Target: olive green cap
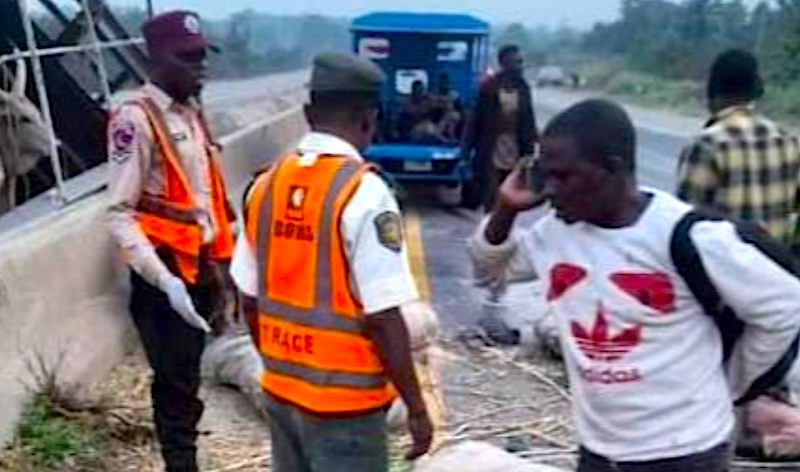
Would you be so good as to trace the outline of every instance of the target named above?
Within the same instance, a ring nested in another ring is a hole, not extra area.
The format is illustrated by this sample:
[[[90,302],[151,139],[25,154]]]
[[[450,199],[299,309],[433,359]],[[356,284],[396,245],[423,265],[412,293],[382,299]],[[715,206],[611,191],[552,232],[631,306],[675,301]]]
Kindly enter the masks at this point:
[[[314,58],[310,87],[311,92],[352,92],[379,93],[382,85],[386,79],[386,75],[374,62],[356,55],[347,53],[320,53]]]

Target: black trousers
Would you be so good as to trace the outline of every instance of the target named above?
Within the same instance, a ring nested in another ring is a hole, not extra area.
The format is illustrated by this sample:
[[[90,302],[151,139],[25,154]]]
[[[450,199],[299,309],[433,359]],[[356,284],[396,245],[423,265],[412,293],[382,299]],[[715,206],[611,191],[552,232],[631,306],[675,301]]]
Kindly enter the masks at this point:
[[[732,448],[730,444],[726,443],[706,451],[682,457],[645,462],[613,462],[584,448],[580,448],[577,472],[724,472],[728,470],[732,455]]]
[[[171,308],[167,296],[157,288],[151,285],[132,271],[132,291],[130,303],[130,310],[153,374],[151,389],[156,431],[168,472],[197,472],[196,449],[197,429],[204,407],[198,396],[201,381],[200,363],[205,341],[205,333],[186,324]],[[209,291],[196,287],[188,287],[199,313],[205,317],[209,316],[204,311],[208,305]]]

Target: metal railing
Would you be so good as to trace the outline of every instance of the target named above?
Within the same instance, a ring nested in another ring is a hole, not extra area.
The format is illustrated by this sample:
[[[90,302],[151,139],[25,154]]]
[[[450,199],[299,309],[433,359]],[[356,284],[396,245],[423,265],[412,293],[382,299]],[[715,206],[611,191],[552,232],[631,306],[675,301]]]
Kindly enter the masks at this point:
[[[98,41],[97,46],[91,45],[62,46],[36,50],[36,54],[40,57],[63,55],[74,53],[86,52],[98,47],[102,50],[109,49],[113,49],[130,46],[140,45],[144,45],[144,39],[140,38],[109,41]],[[33,53],[29,51],[20,51],[15,53],[0,55],[0,64],[3,64],[14,61],[20,58],[27,59],[32,58]]]
[[[96,59],[99,78],[106,106],[110,103],[111,93],[107,70],[103,56],[103,51],[107,49],[113,49],[144,44],[144,40],[139,38],[111,41],[100,41],[97,32],[97,26],[90,8],[88,0],[81,0],[82,6],[86,14],[89,37],[89,44],[38,49],[29,0],[16,0],[20,11],[27,44],[27,51],[17,51],[11,54],[0,55],[0,66],[19,59],[30,59],[42,117],[47,127],[50,144],[50,156],[55,182],[54,192],[51,200],[58,206],[62,206],[70,201],[66,193],[59,149],[60,143],[56,135],[49,97],[41,62],[42,57],[89,52],[94,53]]]

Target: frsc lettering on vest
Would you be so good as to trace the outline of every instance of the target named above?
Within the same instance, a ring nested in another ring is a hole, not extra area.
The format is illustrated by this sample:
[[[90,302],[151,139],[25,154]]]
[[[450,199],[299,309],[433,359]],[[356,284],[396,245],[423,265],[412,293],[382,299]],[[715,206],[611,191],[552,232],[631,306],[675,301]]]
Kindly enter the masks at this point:
[[[313,242],[315,238],[314,236],[314,232],[311,225],[298,224],[291,222],[287,222],[280,220],[276,220],[274,226],[273,233],[275,237],[302,241]]]

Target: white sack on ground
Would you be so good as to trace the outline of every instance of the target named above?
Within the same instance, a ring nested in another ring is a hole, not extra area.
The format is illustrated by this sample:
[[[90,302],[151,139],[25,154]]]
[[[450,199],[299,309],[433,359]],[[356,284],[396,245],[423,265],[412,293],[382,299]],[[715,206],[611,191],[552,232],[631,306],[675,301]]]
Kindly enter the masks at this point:
[[[563,469],[536,463],[519,458],[493,445],[484,442],[469,441],[446,447],[434,454],[418,460],[414,465],[413,472],[564,472]]]

